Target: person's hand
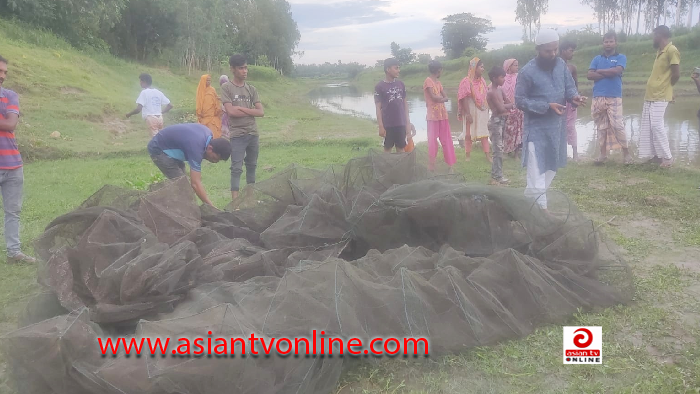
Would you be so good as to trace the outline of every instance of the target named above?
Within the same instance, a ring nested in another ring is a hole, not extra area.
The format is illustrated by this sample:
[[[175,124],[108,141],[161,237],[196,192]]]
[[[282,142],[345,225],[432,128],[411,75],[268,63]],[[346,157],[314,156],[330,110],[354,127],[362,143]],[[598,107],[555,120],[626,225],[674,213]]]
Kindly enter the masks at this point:
[[[380,126],[379,129],[379,136],[385,138],[386,136],[386,132],[385,128]]]
[[[412,137],[416,136],[416,129],[415,127],[411,122],[410,127],[410,132]]]
[[[697,82],[700,81],[700,74],[696,73],[693,73],[691,76],[692,79]]]
[[[473,116],[472,118],[471,114],[467,114],[466,116],[466,120],[468,124],[472,124],[473,122]]]
[[[211,206],[209,207],[212,208],[216,210],[217,211],[221,212],[221,210],[216,207],[213,203],[214,202],[209,201],[204,204]]]
[[[559,115],[562,115],[564,112],[566,108],[565,106],[557,103],[550,103],[549,105],[552,110]]]
[[[126,119],[129,119],[131,115],[130,114],[126,114]]]
[[[589,99],[585,96],[577,96],[573,98],[572,102],[578,106],[585,107],[587,103],[587,99]]]

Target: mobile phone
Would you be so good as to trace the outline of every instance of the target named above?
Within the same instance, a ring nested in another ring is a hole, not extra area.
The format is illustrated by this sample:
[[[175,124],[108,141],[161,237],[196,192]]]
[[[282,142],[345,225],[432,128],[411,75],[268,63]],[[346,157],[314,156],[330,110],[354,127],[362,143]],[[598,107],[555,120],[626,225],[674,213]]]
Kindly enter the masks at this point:
[[[693,74],[700,74],[700,67],[696,67],[693,72]]]

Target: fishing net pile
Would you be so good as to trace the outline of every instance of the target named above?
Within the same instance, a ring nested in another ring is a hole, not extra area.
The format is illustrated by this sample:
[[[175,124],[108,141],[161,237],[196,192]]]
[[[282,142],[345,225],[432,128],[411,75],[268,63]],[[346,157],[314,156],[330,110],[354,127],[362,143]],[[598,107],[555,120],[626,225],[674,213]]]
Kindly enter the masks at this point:
[[[310,338],[312,330],[325,331],[325,337],[370,339],[380,337],[428,337],[430,358],[525,336],[543,324],[566,322],[576,311],[627,303],[632,293],[629,270],[606,245],[597,229],[562,195],[549,192],[547,212],[520,190],[468,184],[459,176],[431,176],[413,153],[393,155],[372,152],[342,165],[316,170],[293,165],[255,186],[255,193],[236,210],[219,211],[198,205],[186,178],[155,185],[146,193],[106,185],[74,211],[55,219],[34,245],[42,261],[37,277],[44,290],[27,304],[19,329],[4,336],[1,342],[10,377],[18,393],[57,394],[110,393],[187,394],[224,392],[247,393],[334,393],[343,367],[350,357],[251,357],[135,357],[103,357],[97,339],[124,336],[131,338],[208,338],[248,338],[252,332],[259,338]],[[178,345],[173,339],[167,354]]]

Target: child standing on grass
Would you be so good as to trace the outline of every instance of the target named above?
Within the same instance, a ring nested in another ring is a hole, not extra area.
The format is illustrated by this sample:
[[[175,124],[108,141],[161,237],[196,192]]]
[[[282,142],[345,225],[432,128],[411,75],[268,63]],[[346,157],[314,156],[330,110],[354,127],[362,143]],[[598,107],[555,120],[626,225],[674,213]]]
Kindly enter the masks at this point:
[[[429,158],[429,171],[434,173],[436,160],[438,149],[438,139],[442,146],[444,159],[449,168],[449,173],[453,174],[453,167],[456,161],[448,114],[445,104],[449,100],[439,79],[443,69],[441,63],[437,61],[430,61],[429,68],[430,75],[425,81],[423,87],[424,96],[427,108],[427,126]]]
[[[406,89],[404,83],[398,80],[400,73],[400,66],[399,61],[393,58],[389,58],[384,61],[385,80],[379,82],[375,87],[375,98],[376,112],[379,130],[379,135],[384,138],[384,149],[385,153],[390,153],[395,146],[397,153],[403,153],[407,145],[407,137],[414,126],[409,122],[409,110],[408,103],[406,99]]]
[[[506,73],[503,68],[494,66],[488,75],[492,84],[487,94],[487,101],[492,113],[488,125],[491,143],[493,147],[492,178],[491,185],[504,185],[510,182],[508,179],[503,177],[502,159],[504,147],[503,140],[503,133],[508,116],[514,107],[514,103],[510,103],[504,92],[501,88],[505,83]]]
[[[163,114],[169,112],[173,107],[169,99],[159,90],[152,87],[152,78],[149,74],[143,73],[139,77],[142,90],[136,101],[137,105],[136,109],[126,115],[127,119],[136,114],[141,113],[143,118],[148,126],[151,138],[155,136],[164,127]],[[165,110],[161,107],[165,105]]]

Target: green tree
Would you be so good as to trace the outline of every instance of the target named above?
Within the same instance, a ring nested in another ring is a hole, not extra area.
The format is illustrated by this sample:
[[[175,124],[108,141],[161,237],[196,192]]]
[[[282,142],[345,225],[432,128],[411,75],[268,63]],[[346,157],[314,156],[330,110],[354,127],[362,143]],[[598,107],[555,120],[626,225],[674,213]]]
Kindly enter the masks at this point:
[[[410,64],[416,61],[416,55],[411,48],[401,48],[400,45],[395,42],[392,42],[390,48],[391,46],[391,52],[393,57],[397,59],[402,65]]]
[[[103,46],[103,42],[100,38],[100,32],[106,28],[110,28],[119,22],[122,12],[128,0],[0,0],[0,15],[14,15],[19,19],[50,30],[56,34],[62,36],[73,45],[78,47],[91,46]]]
[[[622,13],[628,13],[631,7],[627,7],[627,12],[620,9],[620,3],[625,3],[630,0],[582,0],[582,4],[588,5],[593,9],[594,13],[598,20],[599,32],[606,32],[610,30],[614,30],[618,18],[623,18],[623,29],[624,27],[624,18],[627,16]]]
[[[520,22],[523,27],[525,37],[527,42],[532,42],[534,39],[541,26],[541,18],[548,10],[548,0],[517,0],[515,20]]]
[[[450,58],[454,59],[459,57],[463,54],[465,49],[472,47],[478,50],[484,50],[489,40],[484,35],[493,31],[494,27],[489,19],[477,17],[470,13],[462,13],[458,14],[450,15],[443,19],[444,23],[442,30],[442,45],[444,53]]]
[[[110,47],[112,53],[117,56],[142,61],[147,61],[164,53],[168,48],[172,48],[178,40],[179,33],[178,16],[172,4],[162,0],[130,0],[127,7],[123,10],[121,22],[110,29],[103,31],[102,36]]]
[[[417,62],[420,64],[429,64],[432,59],[431,55],[429,54],[421,54],[417,55]]]
[[[144,61],[151,61],[158,57],[169,60],[171,64],[183,66],[191,70],[211,70],[226,64],[228,56],[234,52],[243,52],[251,63],[268,64],[283,73],[291,71],[293,67],[292,59],[300,39],[300,33],[292,17],[289,3],[285,0],[0,0],[0,16],[10,15],[63,36],[73,45],[79,47],[89,45],[110,49],[114,55]]]
[[[290,4],[285,0],[257,0],[253,1],[239,0],[243,3],[240,7],[240,11],[235,17],[235,31],[238,45],[243,53],[247,55],[249,59],[255,59],[265,54],[273,67],[283,73],[290,73],[294,67],[292,59],[301,37],[296,23],[292,17]]]

